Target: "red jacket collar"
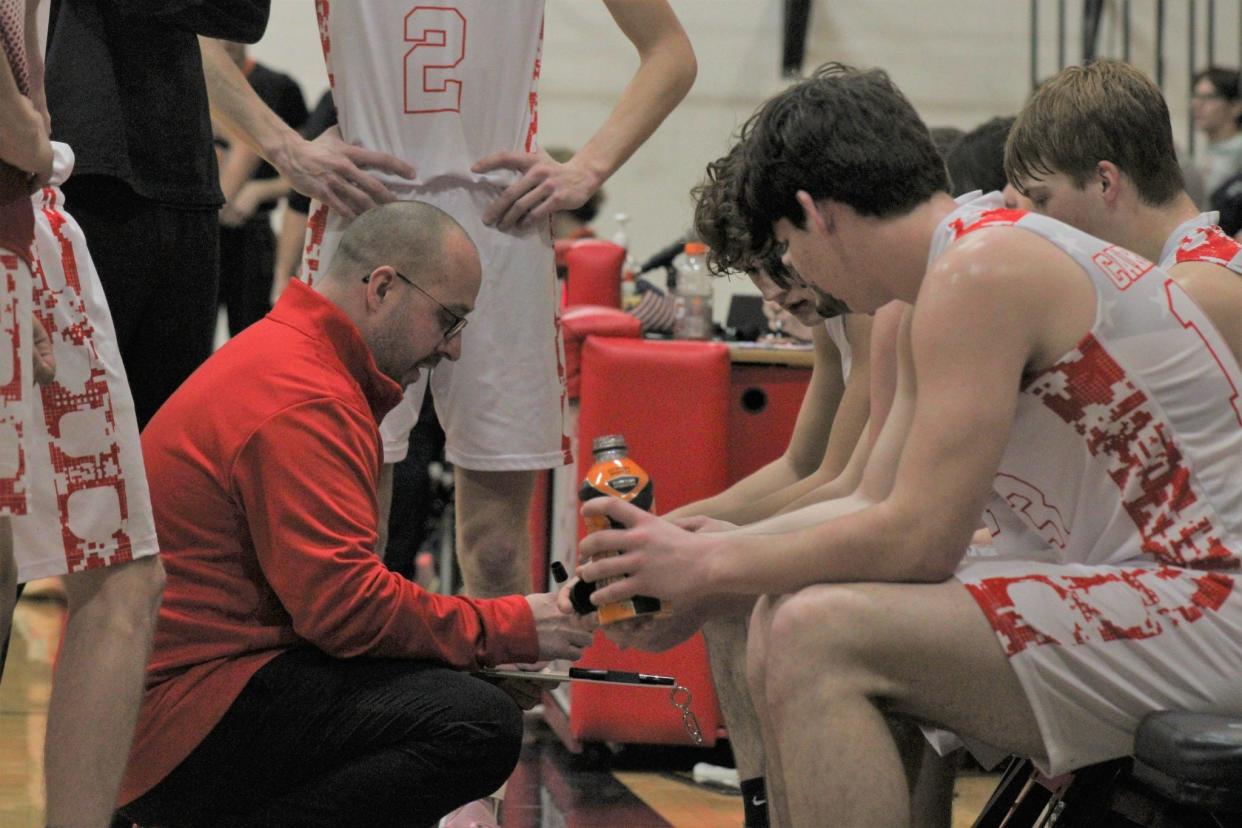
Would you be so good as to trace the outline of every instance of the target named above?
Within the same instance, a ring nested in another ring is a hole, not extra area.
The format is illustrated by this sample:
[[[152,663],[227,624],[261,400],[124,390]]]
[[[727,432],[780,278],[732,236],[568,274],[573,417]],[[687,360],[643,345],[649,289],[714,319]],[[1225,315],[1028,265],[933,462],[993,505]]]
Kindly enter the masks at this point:
[[[313,339],[325,341],[332,347],[349,373],[359,385],[378,423],[402,398],[402,388],[398,383],[379,372],[372,355],[355,324],[333,303],[297,279],[292,279],[269,315],[271,320],[288,326]]]

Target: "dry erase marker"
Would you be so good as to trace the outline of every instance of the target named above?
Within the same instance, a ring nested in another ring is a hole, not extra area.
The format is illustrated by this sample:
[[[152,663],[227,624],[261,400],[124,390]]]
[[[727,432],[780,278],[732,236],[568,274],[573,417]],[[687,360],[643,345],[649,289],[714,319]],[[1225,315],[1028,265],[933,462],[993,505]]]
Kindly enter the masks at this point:
[[[590,595],[595,585],[579,580],[570,591],[570,602],[577,614],[585,615],[597,610],[590,600]],[[552,576],[558,585],[567,582],[568,575],[564,565],[558,561],[553,561],[550,566]]]

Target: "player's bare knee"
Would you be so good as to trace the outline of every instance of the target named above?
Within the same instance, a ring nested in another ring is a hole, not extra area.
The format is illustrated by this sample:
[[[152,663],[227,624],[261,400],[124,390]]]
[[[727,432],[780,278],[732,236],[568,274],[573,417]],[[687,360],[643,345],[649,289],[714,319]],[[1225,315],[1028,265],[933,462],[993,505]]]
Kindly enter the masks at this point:
[[[813,587],[781,599],[772,614],[767,643],[767,691],[770,703],[784,691],[807,687],[811,683],[830,682],[841,687],[867,692],[872,685],[866,638],[872,622],[873,607],[865,593],[850,586],[833,586]]]
[[[511,580],[515,573],[521,573],[528,569],[526,547],[511,537],[490,533],[481,533],[470,539],[464,538],[459,553],[462,560],[463,568],[489,583],[505,582]]]

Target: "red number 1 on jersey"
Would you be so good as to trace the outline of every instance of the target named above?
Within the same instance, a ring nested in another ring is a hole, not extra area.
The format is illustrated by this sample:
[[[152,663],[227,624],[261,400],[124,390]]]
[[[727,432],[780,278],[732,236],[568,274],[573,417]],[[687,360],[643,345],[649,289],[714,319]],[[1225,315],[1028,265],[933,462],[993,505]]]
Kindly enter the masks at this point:
[[[1170,278],[1165,284],[1166,293],[1169,307],[1182,327],[1193,331],[1202,342],[1217,364],[1221,375],[1228,387],[1229,399],[1239,424],[1242,425],[1242,407],[1239,392],[1221,358],[1202,330],[1194,320],[1194,315],[1201,313],[1188,293]],[[1179,307],[1186,310],[1179,312]]]
[[[464,58],[466,42],[466,20],[457,9],[431,6],[420,6],[412,9],[405,17],[404,40],[414,44],[405,55],[404,113],[460,112],[462,82],[452,78],[452,71]]]

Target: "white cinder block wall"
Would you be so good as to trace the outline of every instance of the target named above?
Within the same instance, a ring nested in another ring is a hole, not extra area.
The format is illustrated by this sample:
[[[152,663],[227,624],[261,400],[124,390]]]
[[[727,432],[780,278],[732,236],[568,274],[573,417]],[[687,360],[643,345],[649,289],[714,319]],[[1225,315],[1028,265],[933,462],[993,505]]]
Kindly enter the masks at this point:
[[[1030,87],[1030,0],[814,0],[805,69],[829,60],[886,68],[930,124],[969,128],[993,116],[1016,113]],[[689,192],[707,162],[727,150],[731,134],[764,99],[787,84],[779,77],[784,0],[672,0],[694,44],[700,68],[694,89],[654,136],[606,186],[607,199],[596,227],[605,238],[615,232],[614,212],[629,213],[631,246],[640,260],[689,227]],[[540,110],[540,137],[543,144],[581,145],[598,126],[636,66],[636,56],[599,0],[547,0]],[[257,59],[298,78],[311,106],[327,85],[311,0],[273,0],[268,34],[251,51]],[[1167,0],[1165,6],[1165,87],[1179,144],[1187,143],[1190,11],[1195,12],[1195,68],[1207,65],[1207,1]],[[1155,0],[1131,0],[1131,60],[1155,76]],[[1216,63],[1238,65],[1242,27],[1238,0],[1217,0],[1213,50]],[[1039,0],[1039,76],[1053,73],[1058,65],[1057,0]],[[1103,54],[1122,56],[1121,0],[1107,0],[1101,40]],[[1066,61],[1080,60],[1082,0],[1066,0]],[[744,279],[719,284],[717,315],[724,312],[730,290],[751,291]]]

